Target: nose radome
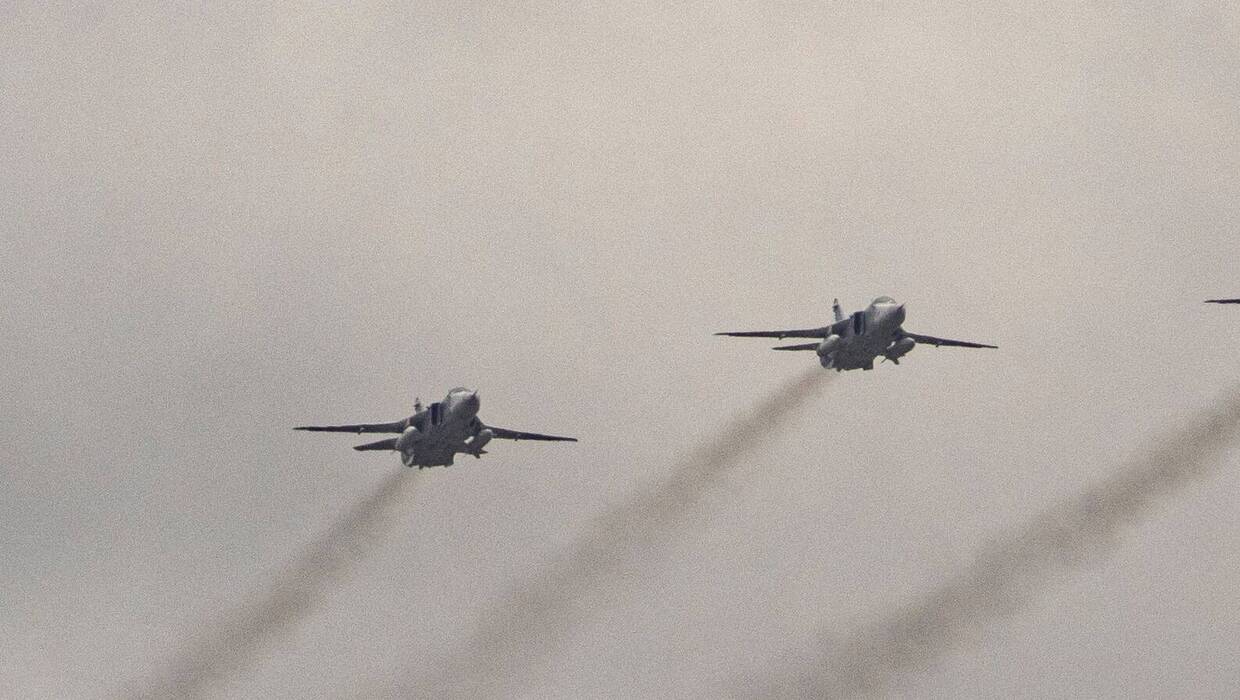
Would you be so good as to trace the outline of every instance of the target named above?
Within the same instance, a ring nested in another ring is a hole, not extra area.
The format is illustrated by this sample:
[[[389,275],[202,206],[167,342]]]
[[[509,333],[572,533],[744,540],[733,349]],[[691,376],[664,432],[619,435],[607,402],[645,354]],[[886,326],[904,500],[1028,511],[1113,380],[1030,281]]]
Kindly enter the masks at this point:
[[[875,321],[882,324],[896,326],[901,325],[904,321],[904,306],[893,302],[876,308]]]

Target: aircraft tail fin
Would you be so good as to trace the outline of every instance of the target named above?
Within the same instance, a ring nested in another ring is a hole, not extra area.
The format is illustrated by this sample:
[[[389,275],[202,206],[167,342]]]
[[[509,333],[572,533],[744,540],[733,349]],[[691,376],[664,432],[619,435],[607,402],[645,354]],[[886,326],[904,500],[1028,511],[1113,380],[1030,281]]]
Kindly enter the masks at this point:
[[[834,318],[836,322],[844,320],[844,316],[838,298],[834,299],[833,308]]]

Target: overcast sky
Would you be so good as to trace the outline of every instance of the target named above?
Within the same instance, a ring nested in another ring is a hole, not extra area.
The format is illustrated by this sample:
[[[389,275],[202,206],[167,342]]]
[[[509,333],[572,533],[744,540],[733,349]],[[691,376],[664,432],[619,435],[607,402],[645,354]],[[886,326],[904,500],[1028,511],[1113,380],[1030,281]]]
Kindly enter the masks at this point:
[[[0,372],[5,475],[0,504],[0,696],[104,697],[159,672],[193,636],[260,591],[400,465],[392,454],[352,452],[353,437],[294,433],[295,424],[395,420],[459,384],[481,389],[483,419],[498,426],[579,436],[580,444],[494,443],[485,459],[415,473],[381,545],[346,573],[311,614],[209,690],[214,697],[337,696],[413,686],[438,673],[504,599],[607,514],[814,362],[812,354],[770,352],[765,341],[710,337],[713,331],[822,325],[834,297],[854,309],[885,293],[907,303],[909,331],[1000,345],[1000,351],[918,348],[900,364],[836,377],[643,552],[624,552],[625,574],[591,591],[565,639],[534,639],[505,691],[540,696],[717,696],[811,658],[824,633],[862,628],[955,576],[987,542],[1092,486],[1229,392],[1240,373],[1240,309],[1199,303],[1240,289],[1240,9],[1228,2],[650,3],[389,3],[315,9],[300,4],[0,3]],[[1058,576],[958,650],[895,677],[894,694],[951,697],[1233,697],[1240,684],[1240,450],[1227,451],[1216,474],[1160,501],[1087,569]]]

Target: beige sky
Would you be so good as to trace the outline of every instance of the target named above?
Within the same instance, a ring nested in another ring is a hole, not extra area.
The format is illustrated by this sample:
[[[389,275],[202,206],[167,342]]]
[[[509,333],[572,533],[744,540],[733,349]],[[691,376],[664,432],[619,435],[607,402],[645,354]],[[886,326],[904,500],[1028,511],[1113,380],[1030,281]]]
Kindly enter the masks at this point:
[[[399,465],[395,458],[351,452],[349,438],[292,433],[304,422],[394,419],[459,383],[480,388],[487,422],[582,437],[577,445],[498,444],[484,460],[420,472],[385,543],[326,595],[321,608],[213,691],[222,696],[321,696],[406,685],[432,676],[514,586],[566,551],[592,520],[651,483],[728,421],[813,362],[711,331],[824,322],[834,296],[855,308],[884,293],[908,303],[910,331],[1000,344],[999,352],[919,348],[900,366],[840,376],[648,552],[626,554],[626,574],[588,594],[569,639],[530,639],[545,655],[517,660],[523,691],[540,696],[717,696],[745,678],[810,658],[824,630],[856,630],[951,579],[990,540],[1099,481],[1234,386],[1240,314],[1199,301],[1240,291],[1240,13],[1228,3],[820,3],[651,3],[374,5],[329,10],[298,6],[0,3],[0,344],[6,487],[0,491],[0,696],[101,696],[156,671],[192,633],[262,588]],[[1119,547],[1078,573],[1057,575],[1012,614],[954,653],[898,677],[892,691],[907,696],[1222,697],[1240,685],[1240,515],[1234,506],[1240,473],[1225,469],[1163,501],[1122,533]]]

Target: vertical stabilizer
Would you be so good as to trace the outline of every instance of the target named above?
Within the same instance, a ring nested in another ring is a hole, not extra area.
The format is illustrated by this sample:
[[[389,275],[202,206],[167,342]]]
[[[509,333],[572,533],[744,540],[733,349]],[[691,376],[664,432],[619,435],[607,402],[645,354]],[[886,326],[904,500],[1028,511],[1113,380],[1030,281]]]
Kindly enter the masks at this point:
[[[843,320],[844,318],[840,304],[838,298],[834,300],[833,306],[834,318],[836,322]]]

